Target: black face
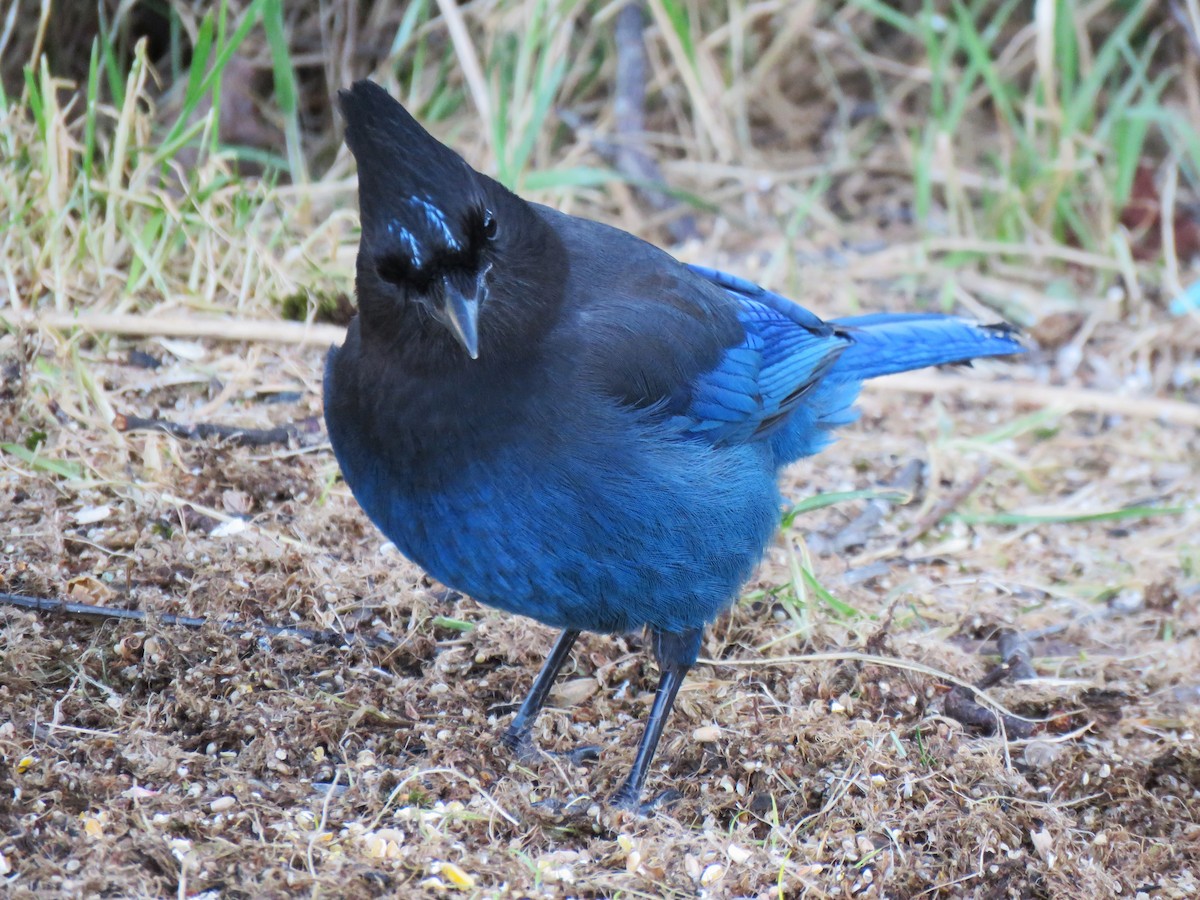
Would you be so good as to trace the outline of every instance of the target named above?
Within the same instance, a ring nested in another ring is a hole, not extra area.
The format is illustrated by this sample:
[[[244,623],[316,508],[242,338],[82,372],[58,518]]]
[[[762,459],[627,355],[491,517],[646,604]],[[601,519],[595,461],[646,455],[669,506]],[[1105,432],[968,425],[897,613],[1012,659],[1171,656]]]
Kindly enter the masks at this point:
[[[495,215],[483,206],[473,206],[460,215],[449,215],[433,200],[423,196],[411,196],[402,201],[382,225],[382,234],[375,236],[377,270],[382,280],[424,295],[443,276],[477,276],[491,266],[485,255],[489,244],[497,238],[498,225]]]
[[[529,336],[553,321],[545,312],[562,300],[554,291],[530,291],[528,285],[556,283],[550,276],[562,268],[561,258],[553,254],[554,238],[529,207],[497,183],[474,170],[455,152],[436,140],[378,85],[362,80],[338,95],[346,122],[346,142],[357,160],[362,231],[357,266],[358,304],[374,338],[395,348],[393,337],[404,336],[410,363],[449,365],[483,359],[491,362],[527,351]]]

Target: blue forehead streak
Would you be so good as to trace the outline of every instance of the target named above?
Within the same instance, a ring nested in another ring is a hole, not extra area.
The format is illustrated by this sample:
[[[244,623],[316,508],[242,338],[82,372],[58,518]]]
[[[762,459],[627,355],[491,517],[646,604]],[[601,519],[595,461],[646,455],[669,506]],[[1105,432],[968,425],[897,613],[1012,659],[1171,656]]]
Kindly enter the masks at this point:
[[[388,233],[398,239],[409,253],[413,266],[419,268],[422,264],[420,249],[415,236],[397,220],[393,218],[387,222]]]
[[[422,212],[431,230],[440,234],[447,246],[451,249],[461,249],[460,245],[448,226],[444,212],[437,206],[425,198],[415,196],[407,199],[407,203]]]

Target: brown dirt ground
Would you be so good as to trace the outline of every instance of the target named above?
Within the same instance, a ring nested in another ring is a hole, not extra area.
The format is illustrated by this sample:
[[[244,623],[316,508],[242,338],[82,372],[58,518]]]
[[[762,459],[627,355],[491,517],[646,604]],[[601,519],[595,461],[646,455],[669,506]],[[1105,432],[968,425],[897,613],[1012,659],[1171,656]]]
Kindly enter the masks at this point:
[[[0,476],[0,589],[149,612],[149,622],[112,624],[4,609],[0,670],[0,843],[10,896],[441,896],[772,896],[1185,897],[1200,891],[1200,553],[1196,546],[1199,440],[1195,429],[1085,413],[1044,415],[1007,438],[976,440],[1028,414],[1026,406],[868,389],[863,418],[832,450],[791,470],[791,496],[885,485],[911,459],[929,464],[913,503],[891,508],[865,546],[839,555],[818,553],[864,506],[852,501],[803,516],[773,549],[746,598],[714,626],[668,727],[648,790],[678,789],[685,799],[648,819],[575,798],[606,796],[628,767],[657,677],[641,637],[586,636],[536,735],[542,748],[601,744],[602,761],[579,769],[552,758],[526,767],[497,749],[498,738],[552,641],[550,630],[446,594],[386,547],[338,480],[328,446],[252,449],[145,433],[82,435],[62,411],[49,443],[93,442],[88,480],[74,482],[7,462]],[[76,350],[125,412],[261,426],[319,415],[321,353],[287,348],[85,340]],[[1030,741],[981,735],[945,714],[946,681],[903,666],[917,662],[969,682],[994,665],[994,629],[1007,623],[1026,632],[1062,626],[1033,645],[1040,679],[991,691],[1011,711],[1040,721]],[[1191,506],[1186,513],[1120,521],[1009,526],[942,523],[901,551],[897,539],[985,470],[961,511]],[[0,440],[24,441],[23,422],[53,410],[36,363],[59,360],[64,349],[31,332],[1,339],[7,374]],[[342,630],[392,641],[330,646],[238,628],[179,629],[154,620],[161,612]],[[808,536],[817,578],[860,615],[844,620],[822,605],[789,603],[790,565]],[[164,360],[154,371],[129,364],[131,347]],[[853,650],[894,659],[895,665],[836,657]],[[970,378],[1005,378],[1003,364],[984,366]],[[783,660],[805,653],[835,654],[820,661]]]

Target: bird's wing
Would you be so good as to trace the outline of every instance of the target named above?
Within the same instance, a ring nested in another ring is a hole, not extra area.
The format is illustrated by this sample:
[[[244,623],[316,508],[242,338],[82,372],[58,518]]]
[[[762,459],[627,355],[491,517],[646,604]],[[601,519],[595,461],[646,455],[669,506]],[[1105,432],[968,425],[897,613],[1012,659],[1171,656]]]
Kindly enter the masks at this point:
[[[828,371],[849,342],[839,330],[785,298],[715,270],[664,265],[658,260],[653,267],[630,266],[618,291],[606,293],[604,299],[580,311],[580,323],[589,337],[590,350],[586,368],[606,392],[632,407],[652,409],[666,416],[688,435],[717,445],[764,439],[781,423]]]
[[[698,375],[692,382],[691,400],[684,414],[691,420],[688,431],[717,443],[739,442],[766,436],[785,419],[833,365],[848,343],[845,337],[810,311],[757,285],[715,269],[689,266],[690,271],[722,289],[735,306],[737,317],[743,329],[743,341],[725,350],[716,366]]]

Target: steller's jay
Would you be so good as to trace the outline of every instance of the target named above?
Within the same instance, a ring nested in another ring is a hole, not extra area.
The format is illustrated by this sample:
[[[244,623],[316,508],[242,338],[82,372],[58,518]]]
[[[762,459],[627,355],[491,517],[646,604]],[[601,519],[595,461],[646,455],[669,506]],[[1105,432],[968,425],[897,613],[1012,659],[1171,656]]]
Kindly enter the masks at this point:
[[[613,798],[617,806],[636,807],[666,718],[701,645],[703,628],[735,599],[779,525],[781,500],[776,478],[781,466],[825,448],[835,428],[855,420],[854,402],[864,379],[927,366],[1023,352],[1010,327],[933,314],[877,314],[827,321],[777,294],[717,270],[687,265],[626,232],[522,200],[433,138],[381,86],[362,80],[339,94],[348,145],[358,162],[361,229],[356,282],[359,311],[341,348],[330,349],[325,374],[325,414],[330,440],[347,483],[365,512],[399,550],[439,580],[477,600],[563,630],[503,740],[510,750],[529,753],[532,724],[581,630],[615,634],[648,627],[661,674],[657,692],[630,774]]]

